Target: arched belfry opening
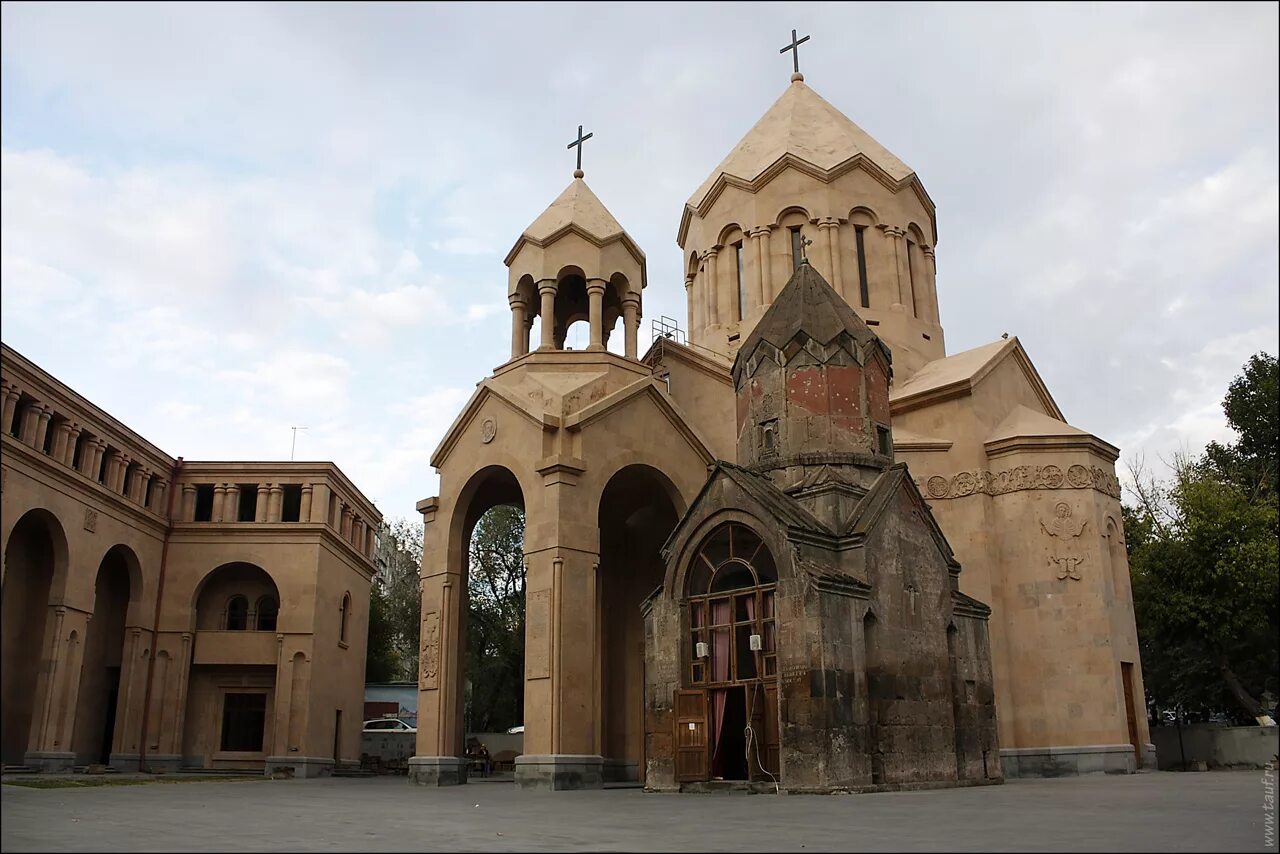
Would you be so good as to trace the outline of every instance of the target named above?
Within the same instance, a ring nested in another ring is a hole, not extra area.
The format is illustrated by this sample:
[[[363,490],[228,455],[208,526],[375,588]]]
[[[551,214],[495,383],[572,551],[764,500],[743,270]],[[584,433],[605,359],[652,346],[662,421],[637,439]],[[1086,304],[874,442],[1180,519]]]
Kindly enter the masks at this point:
[[[642,780],[644,764],[644,628],[641,604],[662,584],[664,564],[660,551],[683,511],[682,501],[667,476],[647,465],[630,465],[613,474],[600,498],[599,666],[601,739],[605,780]]]

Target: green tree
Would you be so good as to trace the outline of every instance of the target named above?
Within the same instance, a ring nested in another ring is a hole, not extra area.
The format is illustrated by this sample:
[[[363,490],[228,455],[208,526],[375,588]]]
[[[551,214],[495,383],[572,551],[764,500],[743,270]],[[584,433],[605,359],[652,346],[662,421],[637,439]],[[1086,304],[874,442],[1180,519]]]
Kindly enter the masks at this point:
[[[397,678],[399,669],[398,657],[393,646],[393,633],[388,616],[388,607],[385,596],[375,583],[371,588],[365,679],[366,682],[384,682],[393,681]]]
[[[1280,407],[1276,404],[1280,396],[1280,373],[1276,357],[1259,352],[1244,365],[1242,374],[1234,379],[1223,402],[1223,409],[1229,424],[1238,436],[1236,441],[1224,446],[1215,441],[1206,446],[1205,464],[1224,478],[1238,485],[1251,499],[1277,501],[1277,477],[1280,470]]]
[[[1234,706],[1249,717],[1263,721],[1267,712],[1257,698],[1277,692],[1280,626],[1276,483],[1276,415],[1278,402],[1275,358],[1259,353],[1230,385],[1223,409],[1239,438],[1226,446],[1211,442],[1201,458],[1178,457],[1172,480],[1160,483],[1145,473],[1140,462],[1132,467],[1136,505],[1123,508],[1146,686],[1156,704],[1204,710]]]
[[[376,556],[377,570],[370,589],[370,617],[366,664],[366,681],[413,681],[417,679],[421,589],[419,576],[422,548],[422,524],[400,518],[384,524],[379,534]]]
[[[466,700],[466,726],[472,732],[496,732],[523,723],[525,612],[524,515],[518,507],[503,505],[491,509],[481,516],[472,533],[469,548],[468,601],[466,673],[469,684]]]

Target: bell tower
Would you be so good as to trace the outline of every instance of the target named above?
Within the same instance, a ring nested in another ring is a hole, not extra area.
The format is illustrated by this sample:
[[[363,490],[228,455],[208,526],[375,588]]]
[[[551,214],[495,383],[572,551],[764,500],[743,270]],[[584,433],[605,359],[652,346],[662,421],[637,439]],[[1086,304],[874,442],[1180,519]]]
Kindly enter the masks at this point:
[[[685,203],[677,238],[685,263],[689,341],[732,359],[807,253],[811,265],[894,352],[895,382],[904,382],[927,362],[946,356],[935,285],[936,209],[915,172],[808,86],[795,55],[790,85]],[[782,50],[796,53],[808,36],[797,40],[793,31],[791,44]]]
[[[530,352],[532,327],[537,320],[540,331],[537,352],[564,351],[569,327],[582,320],[589,324],[589,351],[605,351],[609,338],[620,316],[623,321],[626,359],[637,360],[638,333],[642,310],[642,291],[646,284],[645,254],[586,184],[581,166],[581,146],[592,134],[583,135],[580,125],[577,138],[569,147],[578,147],[578,164],[571,183],[522,233],[503,261],[509,269],[508,299],[512,314],[512,360]]]

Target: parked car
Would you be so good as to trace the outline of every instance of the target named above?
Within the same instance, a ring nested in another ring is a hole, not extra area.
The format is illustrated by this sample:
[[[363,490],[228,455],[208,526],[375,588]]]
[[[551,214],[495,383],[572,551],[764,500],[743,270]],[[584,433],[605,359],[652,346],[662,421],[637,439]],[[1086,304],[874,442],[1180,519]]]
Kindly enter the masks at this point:
[[[376,733],[385,732],[401,732],[416,733],[416,728],[405,721],[397,718],[386,718],[365,721],[363,725],[363,732],[368,733],[372,732]]]

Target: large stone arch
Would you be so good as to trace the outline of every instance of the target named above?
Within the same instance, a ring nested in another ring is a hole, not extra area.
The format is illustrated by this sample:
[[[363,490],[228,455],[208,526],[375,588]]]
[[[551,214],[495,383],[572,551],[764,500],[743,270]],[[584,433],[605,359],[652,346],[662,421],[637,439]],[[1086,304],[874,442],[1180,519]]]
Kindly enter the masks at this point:
[[[118,713],[123,710],[120,693],[121,678],[128,664],[124,655],[126,626],[137,621],[141,607],[141,574],[139,558],[129,546],[116,543],[102,555],[95,578],[93,612],[84,636],[84,654],[80,677],[72,748],[79,764],[106,764],[119,746],[116,742]]]
[[[268,597],[274,597],[277,604],[282,605],[278,583],[269,571],[254,561],[242,560],[224,562],[208,571],[194,587],[191,598],[190,617],[192,631],[218,631],[227,629],[226,620],[228,609],[235,597],[243,597],[245,604],[245,630],[256,630],[256,616],[255,605]]]
[[[605,761],[604,780],[639,780],[644,774],[644,626],[640,605],[663,581],[662,547],[684,511],[684,500],[672,480],[657,467],[640,463],[618,466],[601,491],[597,503],[600,553],[596,643],[599,651],[596,675],[599,687],[599,745]]]
[[[50,605],[65,585],[68,560],[67,539],[62,526],[53,513],[37,507],[22,515],[11,530],[4,547],[5,574],[0,592],[0,654],[0,738],[4,764],[22,765],[30,742],[36,703],[36,690],[44,649]]]

